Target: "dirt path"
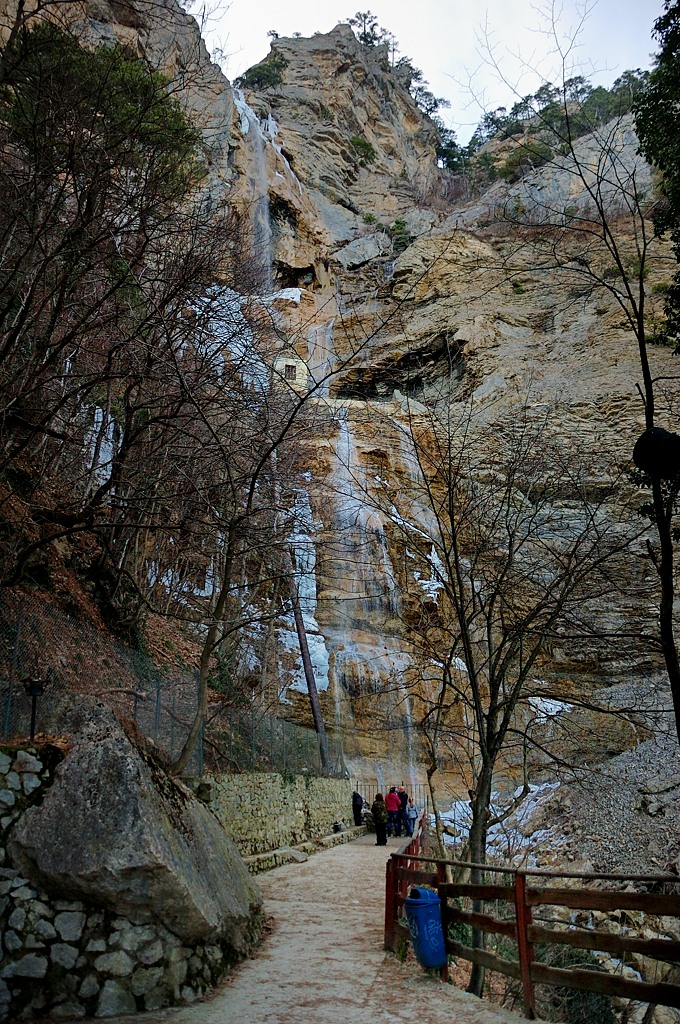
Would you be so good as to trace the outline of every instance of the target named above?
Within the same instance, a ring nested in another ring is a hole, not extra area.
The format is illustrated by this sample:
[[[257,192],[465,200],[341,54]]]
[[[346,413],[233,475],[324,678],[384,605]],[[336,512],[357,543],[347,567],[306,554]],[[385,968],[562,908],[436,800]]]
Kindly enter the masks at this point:
[[[315,855],[303,864],[290,864],[259,876],[272,929],[253,958],[238,966],[210,1001],[175,1010],[124,1020],[178,1024],[387,1024],[411,1024],[416,1021],[439,1024],[521,1024],[521,1016],[495,1008],[428,975],[413,963],[401,964],[383,949],[384,865],[388,855],[397,849],[402,840],[390,839],[388,847],[376,847],[372,835]]]

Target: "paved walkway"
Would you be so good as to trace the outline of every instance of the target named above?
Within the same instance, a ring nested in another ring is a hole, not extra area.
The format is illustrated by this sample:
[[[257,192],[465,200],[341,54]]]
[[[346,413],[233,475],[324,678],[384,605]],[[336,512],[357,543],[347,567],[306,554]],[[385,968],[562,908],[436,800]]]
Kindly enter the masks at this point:
[[[390,839],[388,847],[376,847],[373,836],[367,836],[313,856],[305,863],[282,866],[258,877],[265,896],[265,910],[272,928],[253,958],[238,966],[210,1000],[179,1009],[136,1017],[136,1021],[176,1024],[408,1024],[522,1024],[522,1016],[498,1009],[426,974],[414,963],[399,964],[397,958],[383,950],[384,864],[403,840]]]

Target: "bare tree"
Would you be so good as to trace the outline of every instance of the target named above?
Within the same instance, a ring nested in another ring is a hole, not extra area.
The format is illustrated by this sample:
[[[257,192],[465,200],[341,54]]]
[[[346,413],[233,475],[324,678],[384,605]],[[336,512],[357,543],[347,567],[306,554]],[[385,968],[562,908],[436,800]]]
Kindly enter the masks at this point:
[[[664,344],[663,301],[652,287],[672,277],[674,260],[668,249],[656,236],[652,218],[658,198],[649,166],[639,154],[632,114],[626,112],[602,121],[587,97],[592,91],[573,63],[579,27],[566,37],[560,34],[555,5],[548,4],[547,33],[561,68],[561,84],[551,88],[549,105],[542,104],[541,95],[521,99],[524,105],[519,134],[512,142],[518,153],[531,150],[537,140],[550,145],[551,163],[540,172],[527,163],[515,183],[497,183],[488,194],[488,233],[505,235],[504,255],[492,266],[504,279],[519,282],[528,270],[564,287],[564,296],[580,302],[598,295],[611,298],[621,312],[638,356],[640,378],[637,387],[649,444],[655,449],[656,427],[677,425],[678,373],[669,372],[668,363],[653,347]],[[678,735],[680,739],[680,657],[674,621],[676,597],[675,568],[677,532],[674,524],[680,481],[677,463],[658,450],[646,462],[639,483],[651,491],[651,500],[640,509],[653,525],[655,536],[646,549],[659,583],[659,639],[669,679]],[[487,37],[482,46],[487,60],[510,89],[497,52]],[[545,188],[545,172],[551,175],[551,187]],[[636,438],[630,437],[631,453]]]
[[[0,220],[0,239],[4,254],[0,308],[1,505],[6,525],[2,547],[2,582],[48,581],[55,543],[92,590],[112,626],[134,632],[149,608],[184,620],[201,642],[202,711],[216,648],[226,649],[253,616],[258,590],[284,571],[276,559],[277,477],[285,476],[284,438],[293,441],[297,417],[307,397],[274,387],[272,365],[284,342],[265,303],[253,296],[257,266],[239,258],[242,226],[234,214],[202,193],[200,135],[167,92],[167,80],[117,46],[85,48],[52,25],[41,24],[16,36],[3,53],[7,101],[1,122],[3,157],[0,169],[6,200]]]
[[[593,452],[568,450],[550,434],[547,422],[520,408],[492,428],[476,426],[470,415],[454,419],[445,400],[428,415],[420,412],[410,418],[404,437],[421,477],[422,495],[409,508],[400,494],[389,492],[384,509],[398,531],[408,572],[411,604],[406,618],[410,642],[424,661],[437,666],[420,687],[421,726],[429,754],[428,774],[435,808],[434,777],[441,760],[443,741],[453,736],[470,757],[465,774],[469,788],[471,823],[468,848],[471,860],[479,866],[486,862],[488,829],[508,814],[528,791],[527,783],[496,819],[491,809],[495,774],[510,764],[522,766],[528,745],[527,724],[533,716],[531,701],[556,692],[537,678],[548,671],[552,649],[589,644],[595,658],[604,645],[615,641],[624,648],[631,637],[618,629],[613,635],[607,619],[612,595],[635,587],[630,546],[641,530],[629,521],[612,522],[612,510],[620,498],[621,478],[608,474],[607,453],[601,450],[597,488],[593,479]],[[469,989],[480,994],[484,971],[475,966]],[[483,933],[475,929],[474,945],[482,945]]]

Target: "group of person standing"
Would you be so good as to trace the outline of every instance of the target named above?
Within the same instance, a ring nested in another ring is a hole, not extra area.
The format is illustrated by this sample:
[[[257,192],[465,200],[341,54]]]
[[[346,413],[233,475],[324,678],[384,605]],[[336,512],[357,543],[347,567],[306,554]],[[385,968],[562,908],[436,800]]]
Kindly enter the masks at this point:
[[[412,836],[420,812],[415,803],[413,797],[409,797],[403,785],[398,787],[392,786],[386,796],[378,792],[370,809],[376,832],[376,845],[386,845],[388,837],[394,835],[399,838],[402,834]]]

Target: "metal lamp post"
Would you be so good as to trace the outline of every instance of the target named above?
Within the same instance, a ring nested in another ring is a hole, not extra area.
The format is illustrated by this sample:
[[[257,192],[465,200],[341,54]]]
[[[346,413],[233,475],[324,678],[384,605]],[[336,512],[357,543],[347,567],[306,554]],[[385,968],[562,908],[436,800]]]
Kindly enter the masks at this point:
[[[45,687],[45,681],[41,679],[29,678],[22,680],[26,694],[30,697],[32,702],[31,713],[30,740],[34,740],[35,735],[37,703],[37,698],[43,695]]]

